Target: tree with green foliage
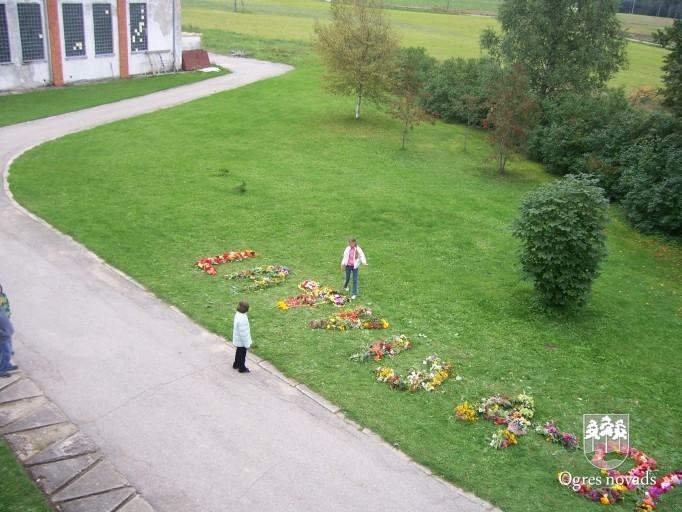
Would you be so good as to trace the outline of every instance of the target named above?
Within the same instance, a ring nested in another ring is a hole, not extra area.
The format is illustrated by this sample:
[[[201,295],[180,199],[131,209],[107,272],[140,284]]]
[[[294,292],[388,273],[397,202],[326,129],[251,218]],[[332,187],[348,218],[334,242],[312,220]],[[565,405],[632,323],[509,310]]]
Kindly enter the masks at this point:
[[[616,15],[618,11],[618,0],[507,0],[499,5],[498,19],[501,25],[501,35],[491,28],[484,29],[479,43],[494,56],[509,64],[522,62],[529,76],[532,87],[540,97],[571,90],[585,92],[603,87],[615,73],[626,65],[626,33],[622,28]]]
[[[620,205],[629,223],[637,229],[645,233],[658,233],[682,240],[682,119],[667,113],[653,113],[651,121],[647,123],[648,133],[638,141],[628,144],[620,156],[623,163],[619,184],[623,194]]]
[[[595,156],[599,161],[601,166],[611,167],[622,144],[631,144],[631,139],[624,137],[622,130],[614,140],[608,140],[601,132],[609,130],[611,125],[634,110],[621,89],[607,89],[603,93],[589,94],[582,94],[578,92],[569,92],[556,97],[547,98],[542,105],[543,122],[531,134],[528,147],[528,156],[544,165],[549,172],[556,175],[575,174],[586,172],[594,172]]]
[[[513,236],[521,240],[522,246],[519,255],[523,277],[533,280],[535,290],[543,306],[555,308],[570,308],[581,307],[589,300],[592,284],[600,272],[600,263],[606,255],[606,241],[605,226],[607,222],[608,203],[601,188],[597,185],[598,181],[588,175],[567,175],[561,180],[542,186],[521,203],[520,215],[513,223]]]
[[[315,20],[313,43],[326,69],[324,78],[327,89],[335,95],[355,95],[357,99],[355,111],[356,119],[360,117],[361,103],[364,98],[380,105],[385,100],[388,90],[398,48],[398,38],[383,10],[381,3],[376,0],[331,0],[331,22],[325,25]]]
[[[490,109],[487,116],[483,122],[483,127],[489,130],[488,139],[494,149],[489,159],[496,159],[498,171],[502,175],[505,171],[505,166],[510,154],[517,153],[523,153],[530,133],[536,125],[538,120],[539,104],[529,88],[527,77],[521,64],[516,64],[512,68],[500,71],[497,77],[490,86],[491,98],[489,102]]]
[[[488,56],[475,59],[449,58],[434,66],[429,76],[426,86],[427,92],[426,105],[430,112],[447,122],[460,122],[469,125],[479,125],[486,115],[489,107],[486,106],[489,99],[489,85],[500,68],[499,63]]]
[[[417,48],[412,47],[399,49],[395,72],[392,77],[392,83],[391,87],[392,97],[389,101],[388,114],[393,118],[403,123],[402,147],[404,150],[408,131],[423,122],[432,122],[434,118],[426,110],[424,106],[425,86],[429,72],[436,62],[434,58],[429,56],[424,48]]]
[[[668,27],[664,30],[658,30],[654,35],[654,41],[663,47],[670,49],[670,53],[664,57],[664,65],[662,65],[664,89],[663,87],[664,104],[670,108],[674,115],[678,117],[682,117],[682,19],[676,19],[671,27]]]

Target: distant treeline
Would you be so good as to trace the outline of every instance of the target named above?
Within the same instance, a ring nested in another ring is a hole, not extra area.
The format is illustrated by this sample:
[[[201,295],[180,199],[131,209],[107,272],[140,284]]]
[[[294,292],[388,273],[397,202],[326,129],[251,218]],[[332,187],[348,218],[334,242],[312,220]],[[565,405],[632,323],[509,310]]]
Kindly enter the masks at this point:
[[[620,12],[634,14],[655,16],[678,19],[682,18],[682,0],[620,0]]]

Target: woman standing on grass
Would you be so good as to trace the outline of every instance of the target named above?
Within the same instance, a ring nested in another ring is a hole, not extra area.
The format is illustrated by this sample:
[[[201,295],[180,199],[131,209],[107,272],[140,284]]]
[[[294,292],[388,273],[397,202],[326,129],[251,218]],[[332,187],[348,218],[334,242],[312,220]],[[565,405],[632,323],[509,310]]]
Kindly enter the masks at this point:
[[[242,373],[248,373],[251,371],[245,365],[247,350],[251,345],[252,341],[250,333],[250,326],[248,318],[246,314],[249,309],[249,303],[246,301],[240,301],[237,308],[234,319],[232,341],[236,349],[235,359],[232,367]]]
[[[355,300],[358,294],[358,270],[360,263],[366,266],[368,265],[363,251],[357,244],[356,239],[352,238],[348,240],[348,245],[344,251],[341,266],[342,271],[345,270],[345,277],[344,288],[347,292],[351,274],[352,273],[353,280],[352,285],[353,288],[351,300]]]

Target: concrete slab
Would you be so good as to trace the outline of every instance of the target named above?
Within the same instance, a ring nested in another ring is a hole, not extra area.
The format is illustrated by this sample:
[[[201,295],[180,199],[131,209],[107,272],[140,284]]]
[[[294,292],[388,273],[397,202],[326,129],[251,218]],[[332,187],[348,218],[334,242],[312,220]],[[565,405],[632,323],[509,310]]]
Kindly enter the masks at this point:
[[[52,495],[53,501],[57,503],[85,497],[105,491],[130,487],[126,479],[122,477],[108,461],[104,460],[100,460],[87,471],[62,490]],[[120,500],[117,505],[124,501]]]
[[[4,403],[42,395],[42,392],[31,380],[15,377],[8,379],[0,379],[1,380],[8,380],[13,384],[0,389],[0,403]]]
[[[52,445],[58,445],[78,430],[76,426],[70,423],[61,423],[59,424],[21,432],[9,434],[4,437],[22,463],[28,464],[31,458],[51,449]]]
[[[50,495],[81,474],[100,460],[101,455],[98,451],[96,454],[88,454],[68,459],[31,466],[29,470],[34,479],[45,493]]]
[[[124,488],[93,496],[89,496],[71,501],[58,504],[60,511],[65,512],[111,512],[119,510],[120,505],[132,495],[136,492],[131,488]]]
[[[47,402],[42,405],[35,410],[24,415],[11,423],[5,427],[0,428],[0,434],[11,433],[44,427],[69,421],[60,409],[55,404]]]
[[[70,435],[47,447],[27,460],[27,465],[33,465],[60,460],[80,455],[97,452],[99,447],[89,438],[79,431],[75,425],[70,424],[71,428],[69,428]]]
[[[139,494],[131,500],[124,504],[117,512],[155,512],[151,505],[146,501]]]
[[[4,378],[0,378],[0,391],[9,386],[13,384],[21,378],[20,374],[18,373],[14,373],[9,376],[11,377]]]
[[[23,400],[0,403],[0,435],[6,433],[2,429],[11,423],[22,417],[30,414],[48,401],[42,394],[41,396],[33,397]]]

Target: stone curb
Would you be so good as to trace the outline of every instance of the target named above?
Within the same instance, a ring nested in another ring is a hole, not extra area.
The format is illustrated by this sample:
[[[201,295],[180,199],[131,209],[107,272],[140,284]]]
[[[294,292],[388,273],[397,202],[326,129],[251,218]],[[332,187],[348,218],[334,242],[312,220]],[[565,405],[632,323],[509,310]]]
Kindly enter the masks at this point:
[[[17,373],[6,379],[0,379],[0,434],[49,500],[56,512],[155,512],[153,508],[137,491],[103,456],[98,447],[73,424],[55,404],[51,402],[33,382]]]

